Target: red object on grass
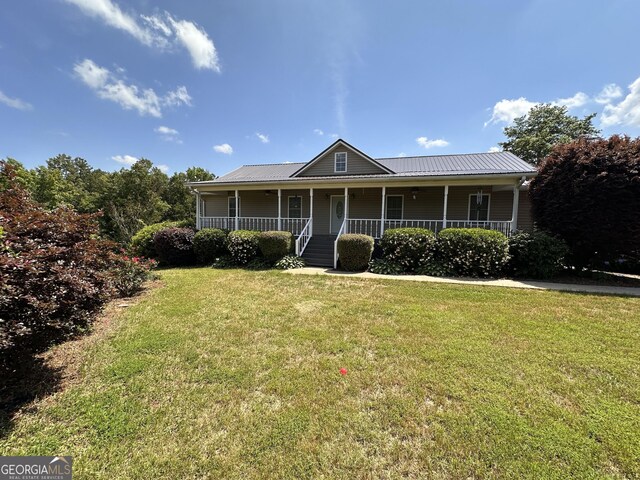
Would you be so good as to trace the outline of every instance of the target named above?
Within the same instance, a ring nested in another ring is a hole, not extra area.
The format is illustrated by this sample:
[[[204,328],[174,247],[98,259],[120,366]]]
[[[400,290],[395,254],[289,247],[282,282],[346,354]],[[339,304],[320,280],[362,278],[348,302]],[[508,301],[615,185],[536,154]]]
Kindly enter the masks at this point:
[[[347,369],[345,368],[341,368],[340,370],[340,374],[344,376],[345,375],[347,374]]]

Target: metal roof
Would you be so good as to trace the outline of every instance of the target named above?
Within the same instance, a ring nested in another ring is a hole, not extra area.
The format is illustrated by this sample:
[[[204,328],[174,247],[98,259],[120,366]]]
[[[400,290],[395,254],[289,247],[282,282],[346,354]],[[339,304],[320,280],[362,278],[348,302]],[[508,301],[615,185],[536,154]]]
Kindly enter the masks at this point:
[[[244,183],[261,182],[297,182],[313,180],[343,180],[361,178],[381,179],[379,178],[435,177],[463,175],[497,175],[514,174],[531,175],[536,173],[535,168],[511,153],[507,152],[488,152],[482,153],[386,158],[374,159],[394,173],[387,174],[353,175],[344,175],[313,177],[292,177],[306,162],[292,163],[245,165],[212,181],[193,183],[210,184]]]

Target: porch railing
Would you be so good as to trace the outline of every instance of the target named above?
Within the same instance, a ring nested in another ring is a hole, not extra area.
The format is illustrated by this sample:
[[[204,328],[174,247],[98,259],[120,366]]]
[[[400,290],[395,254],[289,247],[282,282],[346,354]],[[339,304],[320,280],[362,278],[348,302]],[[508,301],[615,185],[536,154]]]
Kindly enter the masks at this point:
[[[295,236],[299,236],[309,223],[310,218],[281,218],[281,230],[291,232]]]
[[[338,256],[338,252],[337,248],[338,240],[343,233],[347,233],[345,231],[346,224],[347,226],[347,222],[345,219],[342,224],[337,234],[336,239],[334,242],[334,269],[337,269]]]
[[[481,228],[499,231],[507,236],[511,235],[512,231],[511,227],[512,223],[511,221],[480,221],[458,220],[447,220],[447,228]]]
[[[381,231],[382,219],[352,219],[350,218],[345,221],[346,224],[344,233],[350,233],[363,234],[368,235],[375,238],[381,238]]]
[[[238,228],[244,230],[256,230],[261,231],[278,230],[278,217],[238,217]],[[235,230],[236,226],[236,217],[200,217],[200,221],[201,228],[217,228],[231,230]],[[309,218],[287,218],[285,217],[280,219],[281,230],[285,231],[289,231],[295,236],[299,236],[305,226],[309,222]]]
[[[443,221],[441,220],[419,219],[415,220],[409,219],[399,219],[397,220],[385,219],[385,229],[400,228],[421,228],[428,229],[437,233],[442,229],[443,225]]]
[[[375,238],[379,238],[383,235],[381,229],[382,223],[382,219],[347,219],[345,228],[343,233],[354,233],[370,235]],[[452,228],[481,228],[495,230],[502,232],[509,237],[511,233],[511,221],[479,221],[457,220],[447,220],[447,227]],[[400,219],[394,220],[385,219],[384,222],[384,230],[395,228],[424,228],[436,232],[436,233],[443,229],[443,220]]]
[[[310,227],[311,223],[308,218],[304,227],[300,233],[297,237],[295,243],[295,252],[297,256],[301,256],[303,253],[308,243],[311,238],[311,229]]]
[[[235,217],[200,217],[201,223],[200,222],[201,228],[216,228],[220,229],[231,230],[235,229]]]

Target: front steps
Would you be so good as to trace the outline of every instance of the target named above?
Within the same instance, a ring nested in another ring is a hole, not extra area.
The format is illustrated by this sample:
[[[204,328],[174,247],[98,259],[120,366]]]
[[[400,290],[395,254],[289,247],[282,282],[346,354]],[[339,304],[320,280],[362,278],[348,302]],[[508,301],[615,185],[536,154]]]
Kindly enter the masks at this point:
[[[308,265],[310,266],[333,267],[334,253],[334,243],[336,239],[336,235],[313,235],[309,241],[302,255]]]

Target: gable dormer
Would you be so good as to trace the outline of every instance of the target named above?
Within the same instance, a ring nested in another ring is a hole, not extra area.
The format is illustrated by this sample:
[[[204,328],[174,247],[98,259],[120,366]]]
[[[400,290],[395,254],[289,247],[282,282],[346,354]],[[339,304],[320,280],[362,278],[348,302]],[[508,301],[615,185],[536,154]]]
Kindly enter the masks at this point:
[[[344,141],[339,139],[293,174],[291,176],[296,177],[341,176],[346,175],[376,175],[394,173],[370,157]]]

